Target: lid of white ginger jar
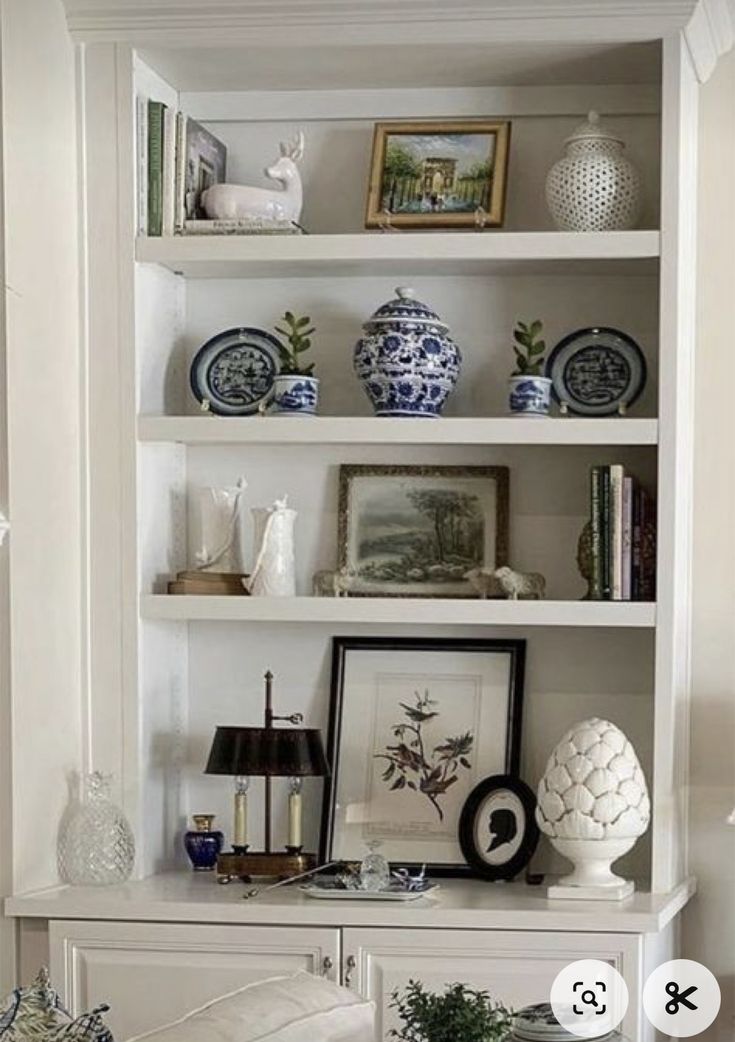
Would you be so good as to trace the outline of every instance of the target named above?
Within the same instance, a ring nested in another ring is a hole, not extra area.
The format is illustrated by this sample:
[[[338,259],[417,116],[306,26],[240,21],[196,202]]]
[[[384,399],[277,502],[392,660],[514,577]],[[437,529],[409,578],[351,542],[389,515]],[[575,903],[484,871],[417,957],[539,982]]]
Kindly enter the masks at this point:
[[[624,144],[621,138],[607,129],[601,121],[598,113],[592,109],[585,121],[579,124],[565,141],[566,145],[581,141],[614,142],[622,146]]]
[[[403,321],[409,323],[431,325],[440,329],[444,332],[448,332],[448,327],[429,306],[416,299],[413,288],[408,287],[399,287],[395,289],[396,297],[390,300],[377,309],[371,317],[364,324],[363,328],[369,330],[376,326]]]

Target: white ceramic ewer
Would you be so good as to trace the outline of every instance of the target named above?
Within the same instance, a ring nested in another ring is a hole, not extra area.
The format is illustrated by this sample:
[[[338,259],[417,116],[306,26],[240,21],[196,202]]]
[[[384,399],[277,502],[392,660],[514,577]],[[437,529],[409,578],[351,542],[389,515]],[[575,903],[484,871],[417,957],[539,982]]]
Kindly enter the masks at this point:
[[[273,506],[268,508],[256,507],[251,510],[254,522],[255,562],[250,578],[243,580],[250,594],[256,596],[295,596],[294,526],[297,512],[287,507],[287,496],[280,500],[276,500]]]

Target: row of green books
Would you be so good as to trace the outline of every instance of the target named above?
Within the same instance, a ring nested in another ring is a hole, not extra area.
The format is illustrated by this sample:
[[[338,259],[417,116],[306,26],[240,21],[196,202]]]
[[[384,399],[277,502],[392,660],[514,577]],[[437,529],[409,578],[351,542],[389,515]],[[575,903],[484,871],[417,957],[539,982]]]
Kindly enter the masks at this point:
[[[207,218],[200,204],[202,192],[213,184],[225,182],[227,154],[226,146],[208,130],[190,117],[159,101],[140,96],[136,103],[138,234],[155,236],[185,233],[187,223]]]
[[[642,485],[619,464],[591,468],[590,487],[591,566],[590,595],[592,599],[630,601],[654,601],[656,596],[656,513],[655,500]]]

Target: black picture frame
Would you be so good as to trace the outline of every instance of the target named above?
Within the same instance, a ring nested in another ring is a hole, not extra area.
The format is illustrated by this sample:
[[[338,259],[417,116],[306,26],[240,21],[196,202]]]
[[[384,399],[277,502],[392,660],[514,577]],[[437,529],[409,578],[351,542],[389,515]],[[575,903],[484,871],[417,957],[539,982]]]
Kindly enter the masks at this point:
[[[537,800],[534,793],[524,781],[510,774],[490,776],[478,784],[468,797],[461,812],[459,826],[459,841],[464,856],[472,873],[490,881],[511,880],[521,873],[529,863],[538,844],[540,833],[535,817]],[[502,813],[503,817],[496,827],[501,830],[493,837],[501,840],[496,849],[513,842],[520,833],[520,842],[511,846],[512,854],[504,861],[490,861],[486,856],[493,847],[482,850],[478,842],[478,819],[481,814],[488,813],[488,806],[494,796],[501,796],[510,792],[522,809],[523,820],[520,824],[513,810],[506,806],[490,811],[491,816]],[[516,819],[510,826],[514,831],[508,832],[508,815]]]
[[[320,861],[324,863],[336,860],[358,860],[358,857],[344,857],[335,850],[336,801],[340,786],[342,766],[340,759],[343,721],[345,673],[349,654],[354,651],[385,652],[458,652],[506,654],[509,658],[509,685],[505,717],[506,737],[503,769],[510,774],[518,774],[520,759],[523,700],[525,673],[526,643],[525,639],[388,637],[336,636],[332,640],[331,687],[327,747],[330,775],[325,779],[320,836]],[[469,876],[471,872],[457,845],[457,861],[450,864],[433,862],[430,858],[389,859],[392,866],[414,869],[425,863],[430,874],[441,876]],[[455,823],[458,830],[459,813]]]

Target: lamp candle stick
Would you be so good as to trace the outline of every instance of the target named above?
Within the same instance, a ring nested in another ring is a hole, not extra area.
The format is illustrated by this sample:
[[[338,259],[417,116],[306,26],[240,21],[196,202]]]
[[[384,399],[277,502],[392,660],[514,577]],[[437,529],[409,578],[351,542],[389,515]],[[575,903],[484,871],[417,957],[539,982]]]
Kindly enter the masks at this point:
[[[302,844],[302,778],[295,777],[290,780],[289,787],[289,800],[288,804],[289,818],[288,844],[290,848],[301,848]]]
[[[234,815],[233,842],[233,849],[245,851],[248,845],[248,817],[247,792],[249,785],[249,779],[238,775],[235,780]]]

